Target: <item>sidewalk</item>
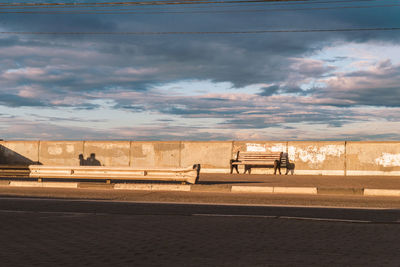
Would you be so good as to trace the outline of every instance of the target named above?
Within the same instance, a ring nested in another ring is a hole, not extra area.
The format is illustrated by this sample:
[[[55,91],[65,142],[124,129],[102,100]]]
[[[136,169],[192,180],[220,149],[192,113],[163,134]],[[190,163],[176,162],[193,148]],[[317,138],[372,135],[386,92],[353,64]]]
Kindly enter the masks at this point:
[[[268,175],[250,174],[252,175],[244,174],[200,174],[199,184],[219,185],[223,184],[232,185],[259,186],[272,186],[295,187],[312,187],[335,188],[365,188],[388,189],[400,189],[400,176],[324,176],[302,175]]]
[[[57,180],[40,182],[34,181],[0,181],[0,187],[23,187],[56,188],[85,189],[133,190],[152,191],[175,191],[198,192],[231,193],[280,194],[309,194],[314,195],[318,194],[331,195],[354,195],[377,196],[393,196],[400,197],[400,177],[357,176],[322,176],[300,175],[261,175],[257,174],[253,175],[235,174],[201,174],[198,184],[193,185],[181,184],[180,183],[142,182],[113,181],[112,184],[85,181],[77,182]]]
[[[322,176],[300,175],[262,175],[228,174],[202,174],[200,178],[199,185],[193,185],[191,191],[201,191],[205,187],[210,186],[210,188],[225,185],[227,191],[239,193],[262,193],[299,194],[350,195],[381,196],[396,196],[400,197],[400,177],[355,176]]]

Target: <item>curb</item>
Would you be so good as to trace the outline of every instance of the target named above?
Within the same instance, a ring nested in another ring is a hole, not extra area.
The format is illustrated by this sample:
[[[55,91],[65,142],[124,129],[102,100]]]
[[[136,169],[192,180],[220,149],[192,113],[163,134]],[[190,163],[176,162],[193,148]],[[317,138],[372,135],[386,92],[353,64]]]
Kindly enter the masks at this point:
[[[318,193],[316,187],[274,187],[274,193],[289,194],[310,194],[314,195]]]
[[[272,187],[253,186],[232,186],[231,188],[231,192],[250,193],[273,193],[274,188]]]
[[[318,192],[318,194],[331,195],[363,195],[364,191],[364,189],[362,188],[335,188],[324,187],[320,188],[317,188]]]
[[[400,190],[381,189],[380,189],[364,189],[364,195],[369,196],[396,196],[400,197]]]
[[[245,193],[268,194],[296,194],[319,195],[346,195],[369,196],[377,196],[400,197],[400,189],[381,189],[359,188],[349,188],[309,187],[282,187],[278,186],[274,187],[268,186],[242,186],[220,185],[203,185],[199,184],[191,185],[169,184],[154,184],[150,183],[136,184],[117,183],[115,184],[97,184],[89,185],[88,183],[70,182],[47,182],[25,181],[0,181],[0,187],[23,187],[46,188],[58,188],[81,189],[95,189],[145,191],[170,191],[193,192],[235,193]]]
[[[78,183],[70,182],[40,182],[22,181],[10,181],[8,185],[8,186],[13,187],[31,187],[50,188],[78,188]]]
[[[189,185],[175,185],[151,184],[115,184],[114,187],[115,190],[137,190],[158,191],[191,191],[191,186]]]
[[[272,187],[252,186],[232,186],[231,191],[232,192],[253,193],[269,193],[288,194],[317,194],[317,188],[315,187]]]

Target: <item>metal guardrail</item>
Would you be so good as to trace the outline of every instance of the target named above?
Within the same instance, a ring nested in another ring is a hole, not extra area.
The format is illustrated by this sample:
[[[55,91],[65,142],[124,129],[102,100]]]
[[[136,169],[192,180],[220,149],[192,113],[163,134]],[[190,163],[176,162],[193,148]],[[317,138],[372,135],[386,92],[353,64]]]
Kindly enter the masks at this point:
[[[194,185],[199,180],[200,164],[196,164],[187,168],[142,168],[120,167],[88,166],[57,166],[35,165],[30,165],[29,168],[30,171],[29,178],[35,178],[39,179],[46,178],[81,179],[104,179],[109,180],[113,179],[126,180],[146,180],[169,181],[175,181],[186,182]]]
[[[30,173],[29,166],[25,165],[26,166],[18,165],[0,165],[0,177],[13,178],[28,178]]]

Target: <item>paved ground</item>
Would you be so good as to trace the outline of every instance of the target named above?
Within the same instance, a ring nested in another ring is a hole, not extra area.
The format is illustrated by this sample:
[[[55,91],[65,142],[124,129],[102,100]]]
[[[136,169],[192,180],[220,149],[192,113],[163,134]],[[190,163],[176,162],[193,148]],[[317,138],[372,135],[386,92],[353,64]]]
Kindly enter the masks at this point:
[[[267,175],[253,174],[249,175],[239,174],[220,174],[200,173],[199,186],[211,186],[215,188],[222,188],[234,185],[268,186],[311,187],[340,188],[365,188],[388,189],[400,189],[400,176],[329,176],[307,175]],[[0,178],[0,184],[7,182],[8,178]],[[67,179],[53,179],[53,181],[72,181]],[[128,182],[126,181],[112,181],[115,182]],[[86,181],[88,180],[79,180],[82,182]],[[18,179],[21,180],[28,180],[26,179]],[[50,179],[45,179],[49,181]]]
[[[366,188],[389,189],[400,189],[400,176],[329,176],[307,175],[265,175],[253,174],[249,175],[239,174],[215,174],[201,173],[199,182],[200,184],[219,185],[246,185],[269,186],[317,187],[338,188]]]
[[[380,210],[262,207],[148,204],[109,202],[0,198],[0,259],[3,266],[258,266],[399,266],[400,260],[400,237],[400,210]]]
[[[400,209],[400,197],[374,197],[354,195],[300,195],[253,193],[231,193],[209,192],[185,192],[163,191],[138,191],[99,189],[84,189],[36,188],[0,187],[0,197],[16,197],[21,196],[28,197],[51,198],[66,199],[64,198],[124,201],[149,202],[180,203],[231,204],[260,205],[274,205],[309,206],[348,207]]]

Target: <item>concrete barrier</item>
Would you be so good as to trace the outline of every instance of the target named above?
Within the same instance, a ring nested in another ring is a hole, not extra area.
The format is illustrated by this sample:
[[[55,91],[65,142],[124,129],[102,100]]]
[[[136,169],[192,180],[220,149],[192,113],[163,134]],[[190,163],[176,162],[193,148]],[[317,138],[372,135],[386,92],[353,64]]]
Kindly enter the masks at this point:
[[[37,164],[39,161],[39,141],[0,141],[0,164],[22,165],[26,165]]]
[[[40,141],[39,146],[39,160],[41,164],[46,165],[54,166],[58,165],[73,166],[80,166],[79,154],[83,154],[83,141]]]
[[[220,173],[230,173],[230,167],[229,160],[231,159],[232,151],[232,142],[228,142],[208,141],[209,142],[183,141],[181,147],[181,166],[186,166],[196,164],[198,163],[201,164],[203,173],[213,172]]]
[[[140,168],[145,167],[152,167],[156,166],[161,167],[171,167],[173,168],[182,167],[181,162],[181,142],[177,141],[177,142],[171,141],[173,142],[131,142],[131,155],[130,159],[132,167],[136,167]]]
[[[103,166],[130,166],[130,141],[85,141],[84,144],[83,151],[84,161],[86,161],[86,165]]]
[[[347,142],[346,147],[346,175],[370,175],[385,176],[400,175],[400,142]]]
[[[89,159],[93,153],[96,162],[103,166],[146,168],[159,167],[164,168],[180,168],[199,163],[203,165],[202,172],[215,173],[229,173],[229,160],[234,158],[237,151],[282,151],[288,154],[290,162],[295,164],[294,174],[321,175],[391,175],[400,176],[400,142],[321,142],[315,141],[300,142],[236,141],[223,142],[215,141],[203,142],[189,141],[153,142],[129,141],[0,141],[0,164],[23,165],[41,164],[52,166],[81,166],[80,154],[84,161]],[[252,173],[271,173],[272,168],[254,168]]]
[[[289,161],[295,164],[295,169],[293,173],[303,175],[345,175],[345,165],[346,153],[345,142],[332,142],[308,141],[306,142],[288,142],[288,151]]]

